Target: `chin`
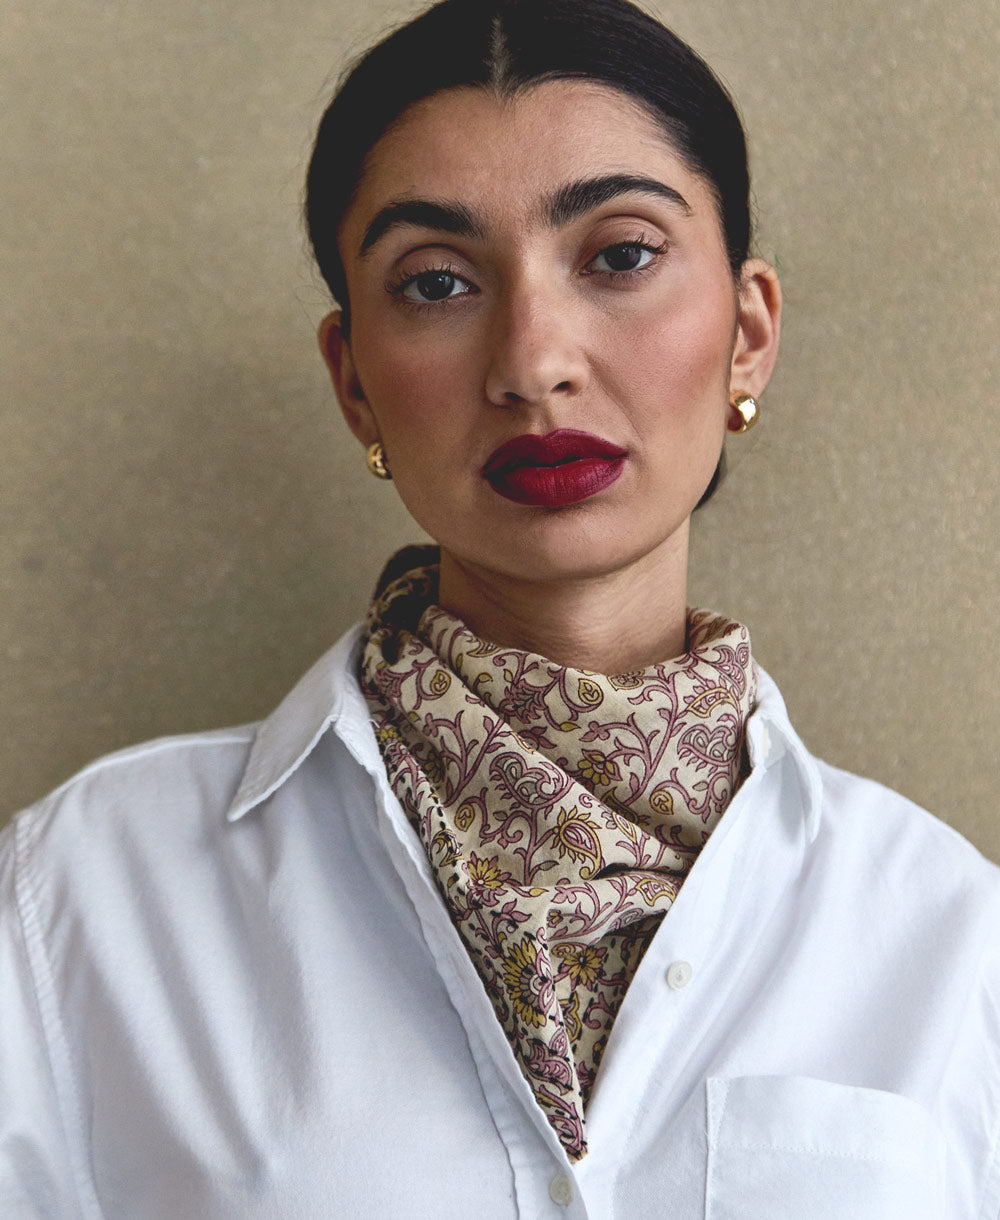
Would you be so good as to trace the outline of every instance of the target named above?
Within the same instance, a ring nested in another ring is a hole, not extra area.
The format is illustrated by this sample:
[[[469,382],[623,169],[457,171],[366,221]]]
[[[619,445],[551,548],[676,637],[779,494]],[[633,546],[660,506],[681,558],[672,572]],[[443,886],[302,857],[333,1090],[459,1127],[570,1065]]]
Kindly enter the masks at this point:
[[[463,555],[479,566],[490,568],[510,578],[539,582],[587,580],[613,575],[636,565],[671,542],[686,522],[686,518],[655,532],[637,529],[635,517],[623,524],[620,513],[594,512],[592,506],[579,505],[559,510],[526,514],[520,528],[510,525],[503,531],[488,531],[494,540],[488,550],[482,546],[482,537],[475,539],[476,546],[449,547],[453,554]]]

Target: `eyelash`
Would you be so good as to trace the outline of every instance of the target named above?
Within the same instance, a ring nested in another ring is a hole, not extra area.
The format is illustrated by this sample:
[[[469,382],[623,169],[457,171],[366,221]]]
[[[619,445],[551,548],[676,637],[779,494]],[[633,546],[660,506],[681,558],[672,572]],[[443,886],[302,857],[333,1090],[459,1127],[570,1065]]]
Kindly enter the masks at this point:
[[[611,251],[626,248],[638,248],[654,256],[642,267],[620,271],[587,271],[583,273],[589,276],[605,276],[620,286],[631,283],[655,269],[661,257],[667,252],[668,242],[653,243],[643,232],[637,235],[601,248],[589,262]],[[385,289],[401,306],[420,311],[437,308],[456,298],[447,297],[437,301],[420,302],[411,300],[404,295],[407,288],[423,275],[434,274],[450,275],[463,282],[469,283],[450,263],[445,262],[422,268],[416,272],[408,272],[398,278],[386,282]],[[477,295],[477,290],[456,295],[458,296]]]
[[[587,275],[602,275],[610,277],[618,284],[629,283],[655,269],[661,257],[667,252],[668,242],[653,243],[643,232],[635,236],[600,249],[591,261],[610,251],[625,248],[636,248],[654,255],[647,264],[641,267],[623,271],[589,271]]]
[[[439,301],[417,302],[404,297],[405,290],[421,276],[431,274],[450,275],[463,282],[469,282],[448,262],[421,268],[418,272],[408,272],[394,280],[387,281],[384,288],[401,306],[420,311],[436,308],[446,303],[450,298],[444,298]],[[458,295],[474,295],[474,293],[463,294]]]

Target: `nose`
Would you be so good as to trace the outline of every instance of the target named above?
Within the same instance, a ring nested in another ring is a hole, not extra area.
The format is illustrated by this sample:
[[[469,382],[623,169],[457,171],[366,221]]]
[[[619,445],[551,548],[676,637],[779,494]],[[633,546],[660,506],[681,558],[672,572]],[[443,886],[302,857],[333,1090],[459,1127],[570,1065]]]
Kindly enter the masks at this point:
[[[495,405],[505,407],[547,404],[554,398],[570,398],[580,393],[587,381],[587,364],[581,345],[581,335],[571,306],[557,301],[543,291],[522,288],[501,301],[491,323],[492,342],[485,389],[488,400]]]

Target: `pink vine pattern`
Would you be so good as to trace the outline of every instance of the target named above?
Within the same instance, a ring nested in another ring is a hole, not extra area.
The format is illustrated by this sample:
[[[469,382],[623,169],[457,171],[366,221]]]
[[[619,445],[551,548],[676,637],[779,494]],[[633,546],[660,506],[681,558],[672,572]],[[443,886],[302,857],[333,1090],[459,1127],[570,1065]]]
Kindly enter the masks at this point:
[[[483,642],[436,603],[437,568],[425,565],[394,579],[371,606],[360,674],[390,782],[429,856],[436,881],[536,1099],[572,1159],[586,1155],[585,1108],[618,1007],[652,936],[739,783],[745,767],[744,729],[757,689],[746,628],[703,609],[689,611],[687,653],[639,672],[610,676],[562,667],[532,653]]]

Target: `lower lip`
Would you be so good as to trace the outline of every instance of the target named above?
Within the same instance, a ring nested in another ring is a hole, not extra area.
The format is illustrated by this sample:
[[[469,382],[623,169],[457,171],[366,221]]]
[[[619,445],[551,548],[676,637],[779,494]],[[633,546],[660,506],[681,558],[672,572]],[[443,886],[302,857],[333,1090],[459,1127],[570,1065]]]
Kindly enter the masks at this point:
[[[495,492],[519,504],[554,508],[576,503],[591,497],[613,484],[621,474],[626,460],[624,456],[613,458],[582,458],[554,466],[522,466],[497,472],[487,477]]]

